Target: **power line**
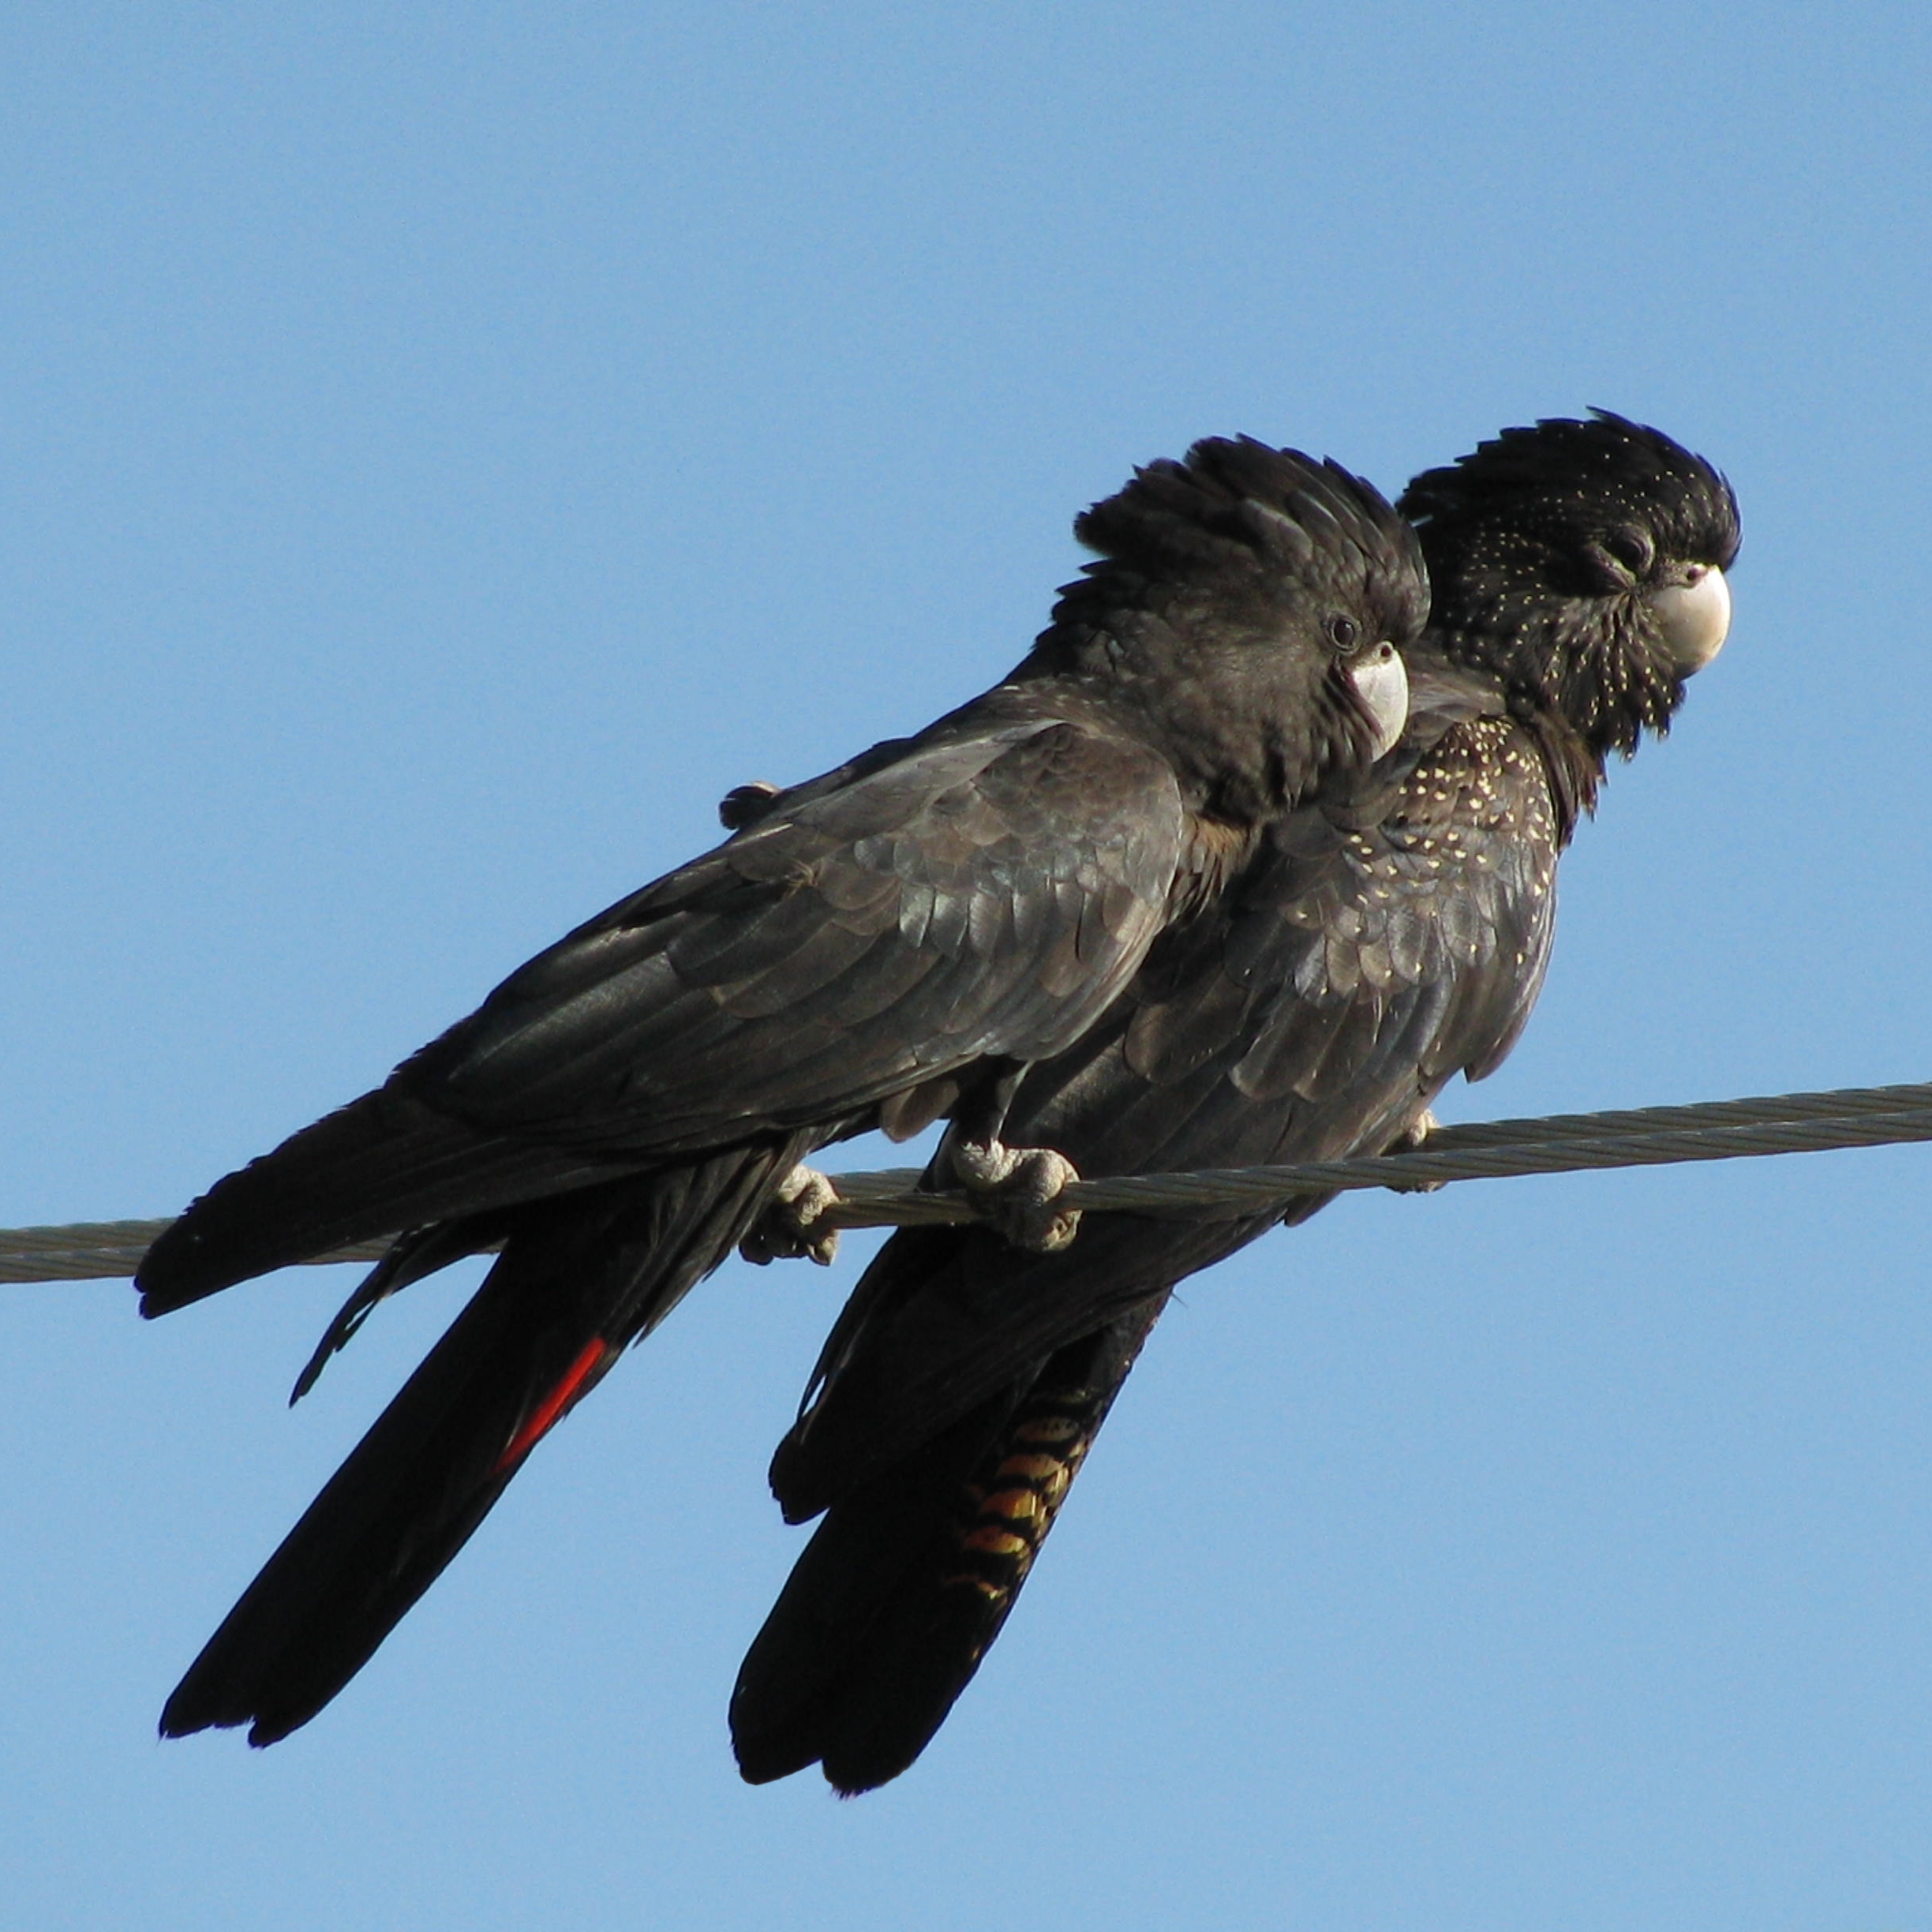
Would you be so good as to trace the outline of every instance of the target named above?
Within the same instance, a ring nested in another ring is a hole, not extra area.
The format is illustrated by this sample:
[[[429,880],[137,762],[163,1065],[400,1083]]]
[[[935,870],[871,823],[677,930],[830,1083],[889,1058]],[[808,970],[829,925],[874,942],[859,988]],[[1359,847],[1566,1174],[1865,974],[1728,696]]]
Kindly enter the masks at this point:
[[[1070,1185],[1062,1199],[1082,1211],[1115,1211],[1162,1215],[1242,1215],[1282,1210],[1305,1195],[1380,1187],[1413,1190],[1462,1181],[1807,1152],[1932,1140],[1932,1082],[1500,1121],[1440,1128],[1419,1151],[1296,1165],[1084,1180]],[[115,1221],[0,1230],[0,1283],[128,1278],[167,1220]],[[938,1225],[971,1222],[975,1211],[961,1193],[921,1192],[919,1170],[901,1169],[831,1176],[841,1196],[824,1219],[840,1227]],[[314,1263],[376,1260],[388,1245],[384,1238],[313,1256]]]

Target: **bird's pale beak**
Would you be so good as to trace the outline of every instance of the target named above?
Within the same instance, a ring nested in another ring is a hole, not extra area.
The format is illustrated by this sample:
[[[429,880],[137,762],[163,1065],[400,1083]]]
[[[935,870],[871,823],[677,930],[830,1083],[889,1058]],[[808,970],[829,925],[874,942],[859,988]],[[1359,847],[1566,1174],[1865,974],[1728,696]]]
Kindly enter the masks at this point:
[[[1688,676],[1702,668],[1717,655],[1728,634],[1732,605],[1728,581],[1721,568],[1707,567],[1690,583],[1668,586],[1653,593],[1649,600],[1679,676]]]
[[[1398,740],[1406,724],[1409,703],[1409,685],[1404,660],[1395,646],[1385,641],[1368,649],[1346,668],[1359,698],[1374,721],[1376,730],[1373,756],[1379,758]]]

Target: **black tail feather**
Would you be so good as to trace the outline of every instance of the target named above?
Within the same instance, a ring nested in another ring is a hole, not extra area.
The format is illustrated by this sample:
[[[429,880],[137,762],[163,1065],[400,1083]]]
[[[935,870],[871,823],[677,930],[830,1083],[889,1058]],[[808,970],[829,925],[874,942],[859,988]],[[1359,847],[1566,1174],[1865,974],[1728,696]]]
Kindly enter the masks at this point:
[[[487,1134],[434,1110],[392,1084],[375,1090],[291,1136],[269,1153],[226,1177],[189,1207],[153,1244],[136,1275],[144,1316],[167,1313],[240,1281],[344,1245],[511,1203],[520,1203],[610,1180],[627,1171],[623,1165],[556,1148]]]
[[[517,1211],[504,1253],[466,1308],[305,1514],[199,1656],[167,1702],[160,1724],[164,1735],[248,1723],[252,1743],[268,1744],[310,1720],[351,1679],[474,1531],[540,1437],[600,1379],[625,1346],[655,1326],[691,1286],[726,1256],[804,1148],[792,1141],[700,1160]]]
[[[437,1222],[402,1234],[355,1289],[331,1322],[297,1379],[289,1398],[291,1407],[310,1391],[331,1358],[346,1347],[380,1302],[457,1260],[501,1245],[513,1217],[502,1214]]]
[[[887,1782],[915,1762],[974,1675],[1011,1611],[1091,1445],[1166,1301],[1155,1296],[1098,1333],[1061,1350],[1043,1367],[835,1504],[812,1539],[744,1661],[731,1703],[733,1744],[747,1781],[762,1784],[820,1762],[829,1783],[848,1796]]]

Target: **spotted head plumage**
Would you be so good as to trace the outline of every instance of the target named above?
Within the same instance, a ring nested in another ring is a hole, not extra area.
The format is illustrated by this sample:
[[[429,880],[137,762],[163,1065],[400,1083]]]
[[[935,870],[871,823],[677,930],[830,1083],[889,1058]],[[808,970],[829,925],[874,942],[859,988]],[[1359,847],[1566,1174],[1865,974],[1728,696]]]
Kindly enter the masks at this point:
[[[1599,762],[1613,750],[1629,755],[1646,730],[1661,736],[1684,695],[1684,680],[1717,654],[1728,626],[1728,573],[1741,541],[1735,498],[1726,479],[1709,464],[1657,430],[1599,410],[1584,420],[1551,419],[1505,431],[1455,463],[1419,474],[1398,505],[1417,526],[1436,588],[1432,627],[1450,657],[1496,674],[1518,710],[1548,708],[1568,721]]]

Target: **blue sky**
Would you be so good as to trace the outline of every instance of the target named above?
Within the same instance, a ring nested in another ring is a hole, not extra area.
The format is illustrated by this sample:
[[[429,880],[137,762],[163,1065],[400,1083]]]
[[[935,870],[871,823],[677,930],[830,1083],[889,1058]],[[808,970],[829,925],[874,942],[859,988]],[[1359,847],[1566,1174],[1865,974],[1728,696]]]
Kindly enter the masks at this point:
[[[1668,743],[1617,772],[1567,864],[1556,968],[1524,1045],[1458,1118],[1923,1078],[1929,1065],[1926,477],[1931,28],[1922,8],[1147,6],[108,6],[21,3],[0,21],[0,1225],[159,1214],[384,1073],[541,944],[714,837],[713,800],[742,780],[801,777],[980,689],[1018,657],[1077,560],[1069,520],[1140,461],[1236,430],[1335,455],[1390,489],[1505,425],[1601,403],[1661,425],[1728,471],[1746,522],[1733,638]],[[726,1269],[548,1443],[463,1556],[335,1707],[267,1754],[225,1735],[158,1745],[159,1702],[219,1616],[458,1303],[452,1280],[388,1309],[293,1416],[283,1398],[346,1279],[297,1270],[148,1327],[114,1282],[6,1290],[0,1365],[0,1852],[9,1922],[41,1927],[970,1926],[1020,1921],[1241,1928],[1932,1928],[1932,1440],[1923,1152],[1910,1149],[1354,1199],[1192,1285],[1149,1348],[1003,1641],[931,1751],[899,1784],[843,1806],[812,1780],[742,1787],[723,1726],[731,1676],[794,1553],[762,1471],[864,1243],[833,1271]]]

